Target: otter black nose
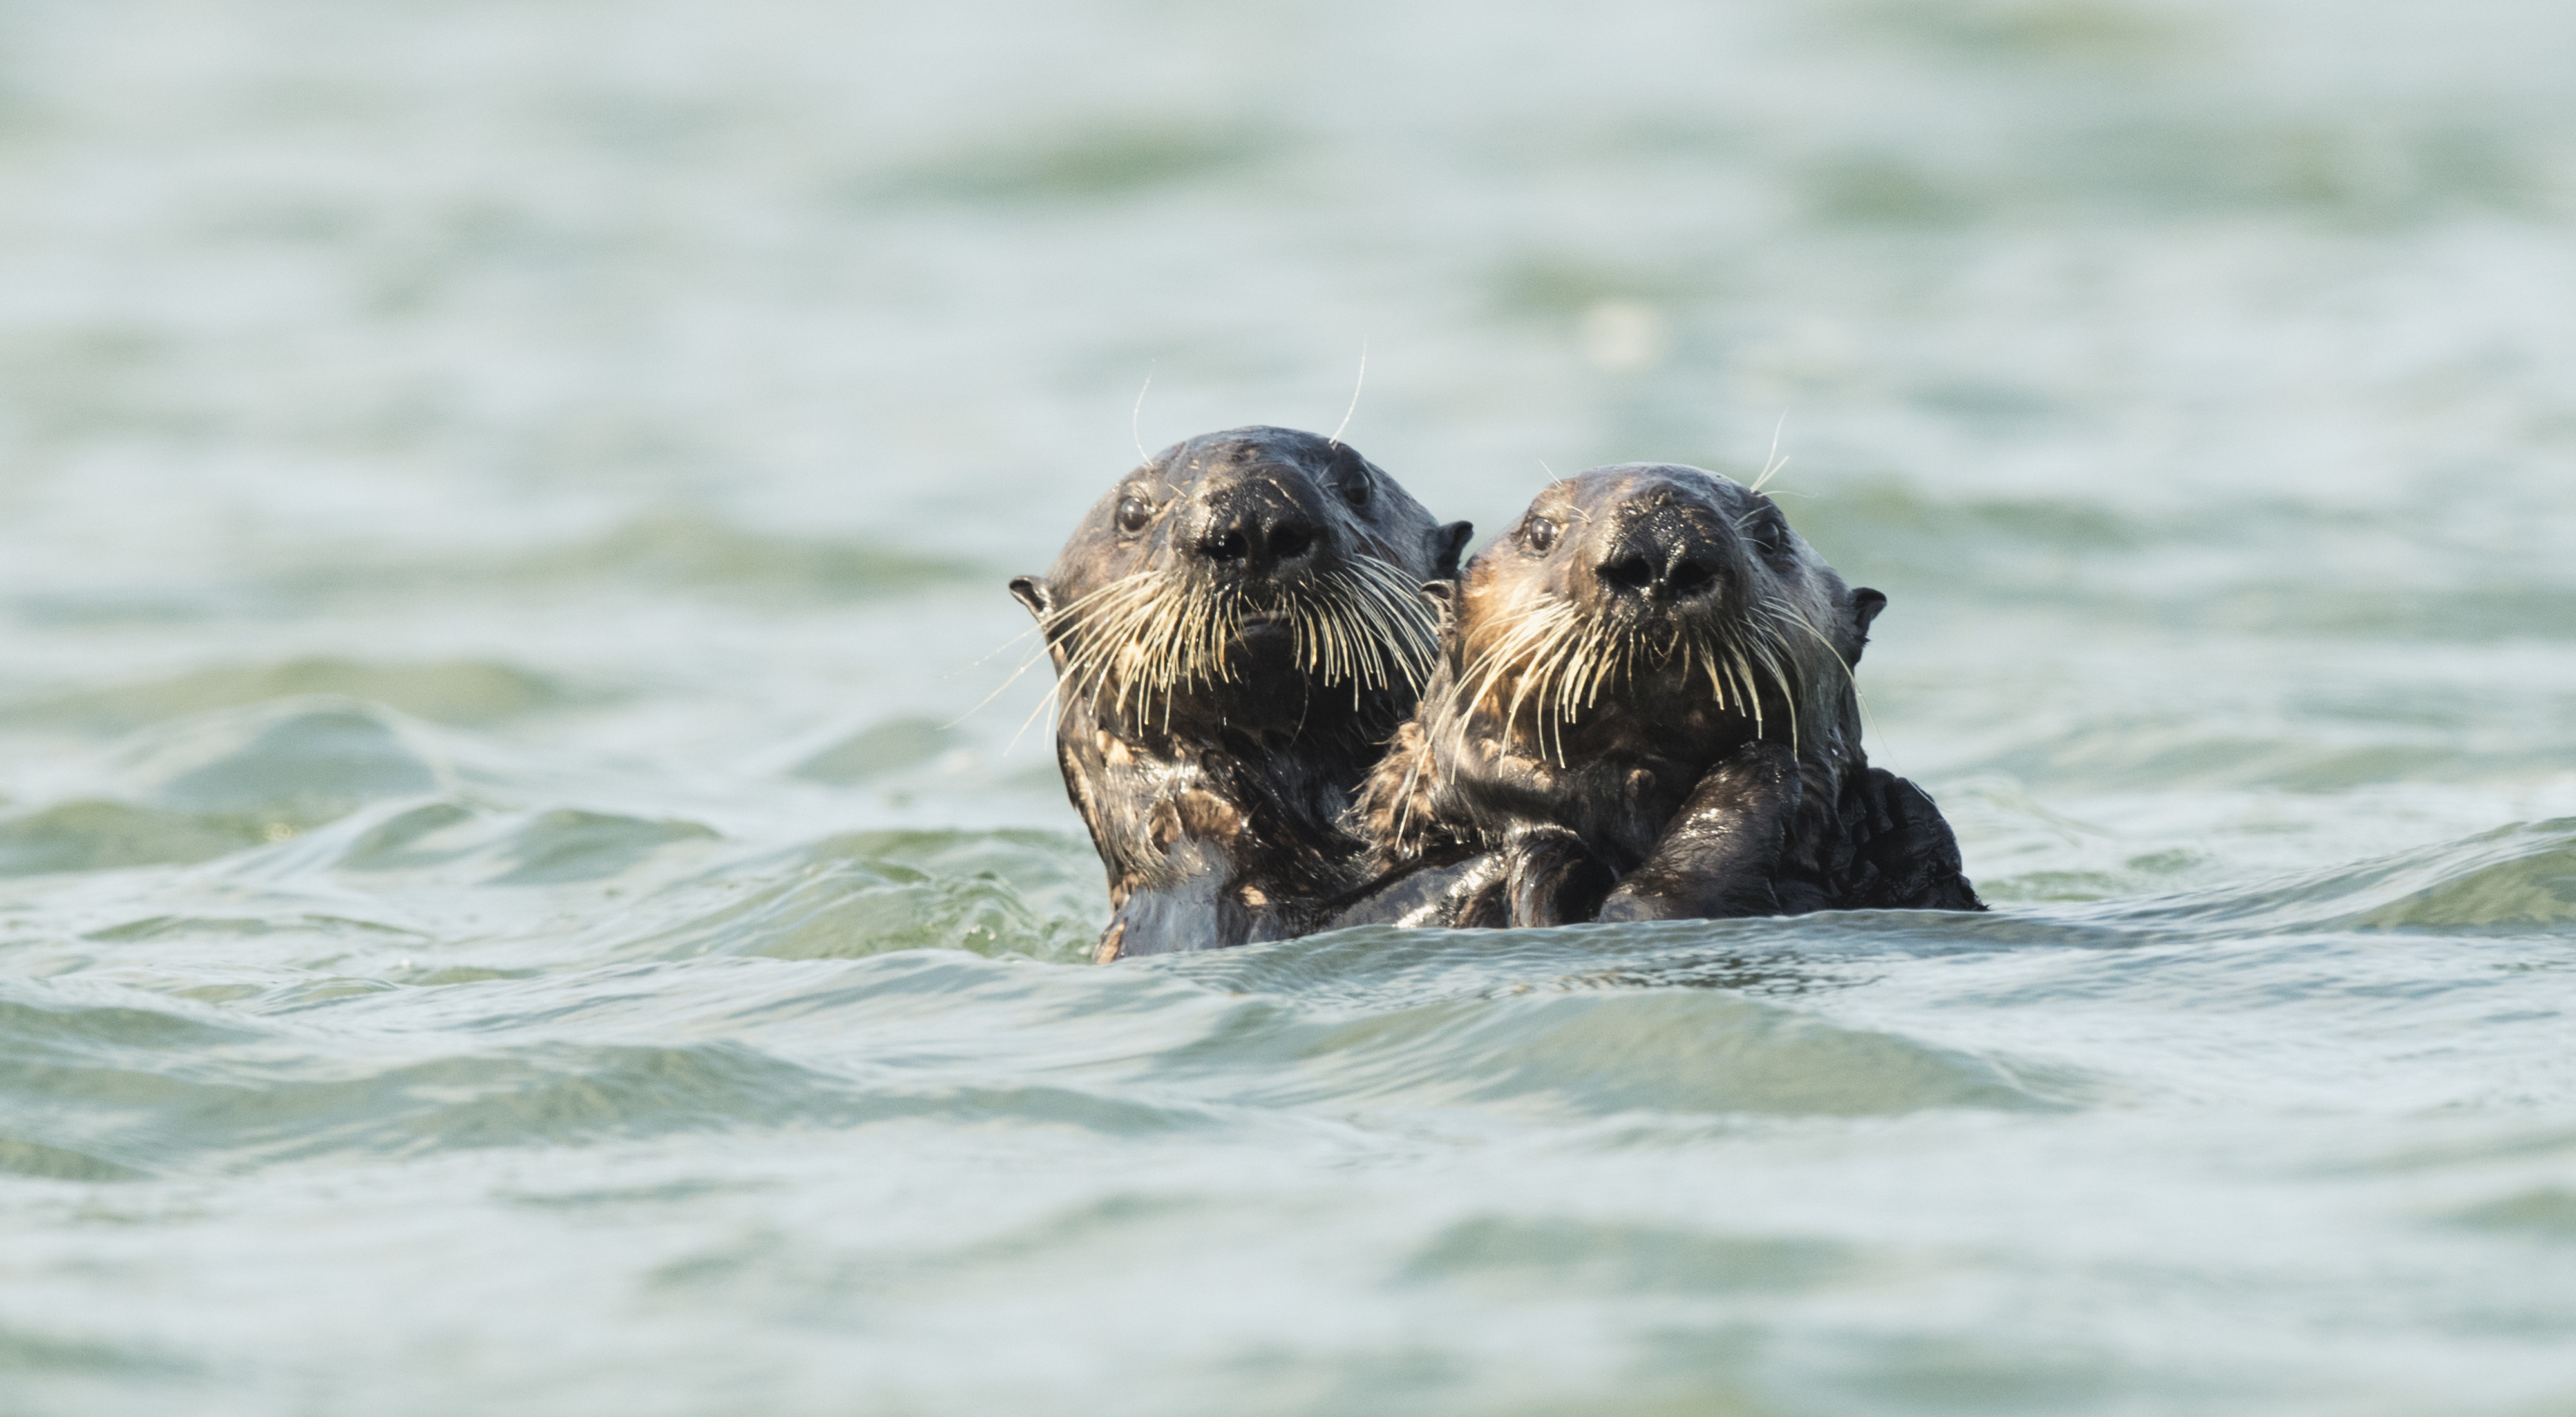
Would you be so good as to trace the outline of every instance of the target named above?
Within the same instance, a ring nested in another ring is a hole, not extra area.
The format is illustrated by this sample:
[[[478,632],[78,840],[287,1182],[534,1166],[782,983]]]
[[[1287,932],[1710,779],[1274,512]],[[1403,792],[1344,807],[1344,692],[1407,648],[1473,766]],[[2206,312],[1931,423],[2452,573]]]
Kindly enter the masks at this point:
[[[1198,542],[1198,551],[1209,560],[1233,569],[1251,572],[1272,571],[1301,561],[1313,550],[1320,534],[1316,523],[1294,509],[1265,505],[1218,512]]]
[[[1623,539],[1594,569],[1602,586],[1617,594],[1634,594],[1654,603],[1683,599],[1715,588],[1718,565],[1715,557],[1686,537],[1646,530]]]

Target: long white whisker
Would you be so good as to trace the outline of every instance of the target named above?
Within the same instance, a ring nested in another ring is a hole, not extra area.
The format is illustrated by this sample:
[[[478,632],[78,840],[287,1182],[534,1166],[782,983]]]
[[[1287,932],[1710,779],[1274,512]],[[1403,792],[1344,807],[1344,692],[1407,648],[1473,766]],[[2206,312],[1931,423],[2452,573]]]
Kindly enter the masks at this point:
[[[1340,438],[1354,415],[1364,381],[1367,355],[1367,347],[1364,339],[1360,355],[1358,375],[1351,400],[1343,419],[1327,445],[1334,448],[1340,447]]]
[[[1131,439],[1134,443],[1141,464],[1150,463],[1151,459],[1142,446],[1141,435],[1141,410],[1153,376],[1153,365],[1149,362],[1149,370],[1131,411]]]
[[[1775,425],[1775,431],[1763,471],[1748,490],[1758,494],[1763,487],[1785,464],[1785,460],[1778,458],[1778,446],[1789,408],[1784,406],[1783,411]]]

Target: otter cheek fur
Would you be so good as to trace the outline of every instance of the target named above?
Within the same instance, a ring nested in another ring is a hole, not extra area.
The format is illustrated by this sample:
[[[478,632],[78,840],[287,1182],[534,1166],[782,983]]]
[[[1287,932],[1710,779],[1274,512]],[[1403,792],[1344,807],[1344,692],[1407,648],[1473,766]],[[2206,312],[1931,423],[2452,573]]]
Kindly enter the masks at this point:
[[[1884,596],[1848,587],[1760,493],[1695,468],[1634,464],[1597,469],[1546,488],[1513,529],[1476,557],[1449,598],[1440,669],[1371,779],[1352,818],[1386,879],[1421,878],[1344,908],[1341,920],[1400,918],[1454,924],[1548,924],[1580,919],[1759,914],[1849,906],[1919,904],[1979,909],[1958,867],[1955,841],[1919,789],[1866,766],[1851,672]]]
[[[1087,514],[1046,576],[1015,579],[1011,591],[1038,619],[1057,677],[1057,753],[1067,792],[1105,862],[1113,913],[1096,959],[1239,944],[1303,932],[1323,903],[1359,878],[1361,845],[1337,824],[1383,741],[1411,711],[1436,654],[1436,622],[1420,585],[1454,576],[1468,525],[1437,523],[1397,482],[1346,445],[1296,430],[1255,427],[1204,435],[1164,450],[1121,479]]]

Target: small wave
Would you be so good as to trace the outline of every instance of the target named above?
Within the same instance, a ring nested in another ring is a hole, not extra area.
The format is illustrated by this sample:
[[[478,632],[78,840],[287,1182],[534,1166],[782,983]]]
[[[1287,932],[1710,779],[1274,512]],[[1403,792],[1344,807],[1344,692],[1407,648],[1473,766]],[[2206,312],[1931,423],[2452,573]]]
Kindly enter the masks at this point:
[[[1845,1028],[1808,1014],[1718,993],[1658,991],[1519,1000],[1470,1020],[1457,1005],[1390,1027],[1356,1026],[1362,1050],[1399,1067],[1431,1066],[1429,1075],[1477,1100],[1529,1103],[1588,1116],[1626,1110],[1855,1116],[1902,1113],[1943,1106],[2048,1111],[2067,1105],[2070,1078],[2020,1076],[1991,1060],[1890,1034]]]
[[[1825,1393],[1862,1397],[1857,1405],[1831,1404],[1826,1410],[1973,1413],[2060,1413],[2118,1411],[2224,1411],[2217,1388],[2175,1382],[2154,1401],[2121,1405],[2113,1398],[2158,1385],[2112,1353],[2061,1342],[2009,1345],[1986,1338],[1920,1333],[1896,1337],[1856,1337],[1838,1353],[1829,1374],[1819,1372],[1817,1386]]]
[[[376,802],[453,791],[461,778],[455,761],[426,728],[376,704],[330,696],[308,696],[245,708],[221,709],[143,730],[106,749],[83,769],[79,793],[0,818],[0,875],[26,875],[194,863],[289,840]]]
[[[391,940],[424,941],[431,938],[415,930],[340,916],[302,914],[284,917],[220,917],[177,915],[154,915],[87,932],[81,938],[106,944],[209,937],[243,939],[293,934],[343,938],[352,934]]]
[[[698,822],[559,808],[529,813],[494,813],[447,799],[405,806],[379,819],[349,822],[344,840],[321,843],[333,868],[361,873],[431,872],[481,885],[553,885],[613,881],[676,847],[721,840],[718,832]]]
[[[425,843],[466,823],[481,822],[481,815],[470,807],[451,801],[437,801],[404,807],[378,820],[344,824],[358,829],[339,844],[332,864],[351,871],[397,870],[431,866],[455,859],[470,848],[461,845],[448,850]]]
[[[2325,1159],[2314,1167],[2315,1174],[2332,1177],[2359,1175],[2406,1175],[2450,1170],[2483,1171],[2501,1162],[2553,1171],[2576,1158],[2576,1127],[2564,1123],[2532,1125],[2517,1119],[2498,1124],[2477,1119],[2446,1127],[2429,1136],[2411,1138],[2396,1146],[2365,1146],[2350,1153]]]
[[[631,948],[664,959],[722,952],[794,959],[855,958],[914,949],[957,949],[985,955],[1014,954],[1068,961],[1084,958],[1098,929],[1078,880],[1088,886],[1088,858],[1065,839],[1037,832],[876,832],[838,837],[673,888],[688,895],[714,888],[743,892],[721,906],[636,942]]]
[[[2189,623],[2201,634],[2238,632],[2286,641],[2415,640],[2457,645],[2519,640],[2563,643],[2576,628],[2576,586],[2512,570],[2466,566],[2458,579],[2388,574],[2401,555],[2376,557],[2369,575],[2302,559],[2374,543],[2392,553],[2422,544],[2421,508],[2400,501],[2385,508],[2330,507],[2290,498],[2203,498],[2155,509],[2083,498],[1943,496],[1892,476],[1852,476],[1838,480],[1830,496],[1798,501],[1790,513],[1800,532],[1841,566],[1866,566],[1883,585],[1955,586],[1960,555],[1974,550],[1979,601],[1989,610],[2014,602],[2049,604],[2060,615],[2080,607],[2087,620],[2141,628]],[[2063,418],[2069,411],[2043,387],[1941,379],[1919,384],[1913,398],[1947,420],[2005,428]],[[2184,771],[2210,771],[2232,753],[2295,781],[2311,773],[2322,783],[2361,768],[2287,730],[2274,737],[2160,745]],[[1895,197],[1909,189],[1905,176],[1866,162],[1834,169],[1867,189]],[[2402,752],[2459,755],[2459,738],[2453,735],[2400,745]],[[2115,765],[2124,759],[2117,733],[2079,746]],[[2133,761],[2159,750],[2142,743],[2130,750]]]
[[[523,1190],[502,1192],[500,1198],[513,1205],[542,1210],[592,1213],[610,1207],[682,1204],[709,1196],[766,1192],[778,1189],[774,1182],[693,1178],[655,1184],[560,1191]]]
[[[510,868],[485,882],[494,885],[550,884],[594,881],[616,877],[676,843],[716,840],[718,833],[700,824],[681,820],[654,820],[559,808],[538,814],[512,831],[501,850]]]
[[[1363,1102],[1435,1108],[1469,1106],[1583,1119],[1630,1111],[1696,1114],[1889,1115],[1942,1107],[2048,1111],[2071,1105],[2092,1090],[2087,1081],[2061,1069],[2022,1067],[1889,1034],[1842,1027],[1813,1015],[1715,991],[1617,991],[1517,994],[1425,1004],[1357,1017],[1310,1018],[1286,1004],[1249,1004],[1215,1034],[1158,1055],[1144,1074],[1159,1083],[1193,1089],[1222,1074],[1237,1100],[1265,1105]]]
[[[563,1039],[560,1003],[544,1003],[515,1030],[530,1040],[454,1048],[438,1035],[401,1030],[362,1053],[344,1047],[351,1020],[374,1016],[423,1021],[424,991],[378,989],[340,1001],[329,1021],[246,1025],[201,1018],[188,1007],[130,1007],[52,997],[36,1002],[0,998],[0,1105],[12,1119],[0,1167],[73,1179],[159,1174],[353,1151],[390,1154],[541,1143],[568,1144],[678,1132],[811,1125],[842,1127],[886,1119],[1015,1117],[1119,1130],[1157,1131],[1203,1124],[1196,1109],[988,1075],[986,1070],[891,1070],[854,1059],[855,1073],[804,1064],[729,1037],[680,1042]],[[460,1003],[483,996],[469,984],[448,990]],[[554,997],[541,983],[514,987]],[[478,1025],[484,1039],[506,1036]]]
[[[529,1145],[576,1145],[679,1133],[813,1126],[840,1128],[902,1118],[986,1122],[1005,1118],[1142,1134],[1207,1124],[1197,1109],[1038,1083],[1005,1083],[934,1076],[849,1078],[727,1040],[674,1045],[545,1043],[375,1066],[348,1076],[314,1077],[316,1070],[345,1071],[353,1059],[326,1062],[300,1053],[294,1035],[278,1035],[227,1060],[96,1039],[44,1048],[13,1039],[16,1058],[0,1077],[0,1096],[26,1116],[61,1116],[76,1103],[79,1136],[51,1136],[0,1153],[103,1177],[182,1173],[351,1152],[386,1155]]]
[[[2529,826],[2509,827],[2474,838],[2445,853],[2438,881],[2353,916],[2351,927],[2442,932],[2567,933],[2576,922],[2576,819],[2562,819]]]
[[[48,1336],[19,1327],[0,1327],[0,1377],[27,1378],[110,1377],[122,1380],[195,1376],[200,1365],[190,1360],[154,1350],[75,1337]],[[55,1411],[102,1411],[112,1401],[103,1392],[91,1392],[86,1402],[66,1402]],[[121,1400],[131,1400],[131,1391],[120,1394]]]
[[[593,540],[535,554],[493,569],[496,578],[530,581],[625,579],[666,586],[795,588],[842,593],[892,592],[972,574],[972,568],[955,561],[882,545],[779,536],[741,528],[703,514],[672,512],[636,518]]]
[[[2118,222],[2141,214],[2291,218],[2373,231],[2475,215],[2545,211],[2558,189],[2543,145],[2514,125],[2451,115],[2434,130],[2402,121],[2332,124],[2243,115],[2138,113],[2070,120],[2004,170],[1923,160],[1875,143],[1823,156],[1804,173],[1812,217],[1820,223],[1868,228],[1964,228],[2064,218],[2073,212]],[[2207,46],[2209,30],[2158,11],[2085,0],[2081,3],[1988,5],[1888,3],[1857,11],[1884,33],[1934,41],[1938,48],[2022,61],[2041,57],[2121,65],[2169,59]]]
[[[2106,946],[2133,943],[2135,934],[2113,926],[1994,913],[1874,911],[1720,920],[1690,920],[1464,932],[1367,926],[1248,949],[1157,957],[1148,967],[1174,972],[1210,987],[1292,997],[1305,1009],[1363,1013],[1454,998],[1548,991],[1681,987],[1780,997],[1834,989],[1874,979],[1878,960],[2079,944]]]
[[[2576,1243],[2576,1189],[2546,1185],[2457,1210],[2447,1218],[2454,1224],[2468,1228],[2509,1233]]]
[[[183,811],[246,816],[293,829],[336,818],[367,801],[431,794],[453,785],[453,765],[431,750],[398,714],[361,700],[316,695],[246,709],[217,711],[146,731],[112,750],[108,758],[124,796]]]
[[[2101,1093],[2099,1081],[2072,1069],[1963,1051],[1891,1033],[1842,1026],[1810,1010],[1773,1001],[1869,982],[1891,956],[1946,955],[2126,936],[2100,927],[1936,912],[1857,912],[1774,920],[1665,922],[1520,931],[1441,932],[1370,927],[1250,949],[1156,960],[1145,969],[1248,999],[1244,1014],[1213,1035],[1165,1054],[1152,1071],[1183,1079],[1203,1067],[1233,1075],[1257,1103],[1365,1100],[1427,1106],[1473,1105],[1591,1118],[1624,1111],[1711,1114],[1881,1115],[1944,1107],[2050,1110],[2087,1103]]]
[[[681,1046],[548,1046],[513,1054],[456,1057],[405,1067],[350,1084],[311,1084],[283,1089],[336,1114],[317,1128],[299,1120],[291,1125],[290,1152],[357,1146],[395,1152],[547,1142],[561,1143],[743,1126],[777,1126],[800,1121],[845,1121],[860,1101],[827,1076],[738,1044],[721,1042]]]
[[[658,952],[676,956],[723,951],[788,959],[853,958],[919,948],[952,948],[987,954],[1037,945],[1049,955],[1068,955],[1064,942],[1047,940],[1049,926],[1017,901],[1006,885],[998,882],[933,878],[901,866],[845,862],[807,867],[793,879],[756,890],[738,902],[657,938]]]
[[[1918,562],[1947,572],[1959,546],[1972,543],[1999,550],[2014,545],[2097,554],[2135,549],[2149,530],[2099,503],[2061,498],[1938,498],[1899,478],[1848,478],[1836,486],[1833,496],[1799,503],[1792,513],[1802,535],[1855,561],[1878,565]]]
[[[792,776],[829,783],[849,783],[862,781],[934,760],[960,743],[960,735],[931,718],[899,718],[876,724],[810,756],[792,769]]]
[[[290,575],[278,587],[291,598],[332,600],[412,595],[451,596],[474,587],[505,592],[596,584],[674,590],[854,597],[894,594],[971,577],[980,569],[960,560],[882,544],[783,536],[747,529],[701,512],[683,510],[644,515],[590,537],[510,555],[326,566]]]
[[[1173,184],[1216,178],[1238,179],[1285,145],[1284,135],[1268,128],[1229,123],[1102,118],[1030,141],[1025,136],[1004,144],[955,151],[895,174],[852,183],[851,197],[872,205],[885,201],[926,200],[1013,205],[1041,202],[1094,201],[1122,198]]]
[[[194,714],[304,696],[327,695],[373,701],[430,721],[462,725],[491,723],[570,702],[573,697],[551,679],[508,665],[473,659],[406,665],[375,665],[328,657],[307,657],[271,664],[206,669],[165,679],[55,695],[0,705],[0,722],[123,732]]]
[[[1395,1275],[1397,1284],[1454,1284],[1514,1295],[1563,1295],[1569,1292],[1603,1292],[1617,1295],[1767,1293],[1809,1290],[1851,1275],[1859,1267],[1848,1247],[1816,1240],[1712,1234],[1649,1223],[1552,1217],[1481,1216],[1451,1224],[1406,1260]]]
[[[0,1041],[13,1055],[29,1049],[50,1056],[85,1060],[109,1056],[128,1048],[163,1049],[227,1046],[259,1037],[256,1031],[157,1009],[76,1003],[38,1004],[0,998]]]
[[[269,839],[269,824],[248,818],[167,811],[112,801],[75,800],[0,819],[0,876],[21,876],[196,863],[252,847]]]
[[[2381,930],[2505,935],[2531,933],[2565,936],[2576,923],[2576,818],[2508,826],[2459,840],[2332,869],[2224,887],[2078,908],[2068,913],[2107,923],[2119,921],[2151,932]]]
[[[2460,774],[2477,768],[2446,735],[2421,727],[2326,725],[2283,726],[2278,732],[2250,732],[2235,723],[2215,727],[2206,713],[2092,715],[2053,734],[2024,734],[1961,769],[2003,780],[2084,783],[2089,791],[2167,793],[2189,789],[2267,788],[2306,793],[2338,792],[2375,784]]]
[[[0,1090],[12,1135],[0,1136],[0,1170],[61,1180],[123,1180],[150,1175],[154,1164],[150,1143],[129,1134],[135,1113],[185,1088],[127,1072],[125,1065],[136,1056],[179,1055],[241,1045],[259,1037],[255,1031],[212,1023],[167,1010],[49,1000],[40,1004],[0,997]]]
[[[83,1182],[108,1182],[140,1179],[146,1173],[69,1148],[37,1143],[0,1135],[0,1171],[29,1178]]]

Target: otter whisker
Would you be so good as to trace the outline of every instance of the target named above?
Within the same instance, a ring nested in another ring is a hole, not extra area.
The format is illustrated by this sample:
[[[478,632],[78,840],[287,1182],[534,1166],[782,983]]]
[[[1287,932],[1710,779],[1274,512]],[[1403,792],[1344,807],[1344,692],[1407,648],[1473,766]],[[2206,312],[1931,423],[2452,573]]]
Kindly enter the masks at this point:
[[[1797,747],[1799,729],[1796,708],[1796,693],[1789,675],[1783,667],[1775,650],[1777,646],[1776,636],[1766,636],[1764,641],[1753,646],[1754,655],[1764,667],[1768,669],[1790,719],[1791,746],[1793,750]]]
[[[1000,697],[1022,678],[1036,664],[1049,657],[1051,646],[1041,640],[1037,647],[1022,660],[1003,681],[969,709],[942,725],[943,729],[953,729]],[[1021,638],[1027,638],[1025,633],[983,657],[987,659]],[[1017,733],[1004,751],[1016,746]],[[1046,697],[1052,699],[1054,690],[1051,684]],[[1042,702],[1038,708],[1042,710],[1047,706]]]
[[[1065,652],[1055,697],[1061,712],[1083,705],[1089,712],[1161,722],[1168,731],[1179,698],[1194,685],[1232,682],[1240,676],[1235,651],[1251,604],[1236,586],[1197,589],[1166,572],[1140,572],[1096,589],[1043,617],[1049,645]],[[1362,557],[1330,573],[1319,584],[1288,591],[1269,610],[1290,629],[1292,658],[1300,670],[1327,683],[1349,681],[1357,707],[1368,690],[1392,687],[1399,678],[1416,690],[1429,678],[1437,644],[1438,621],[1414,584],[1390,566]]]
[[[1113,639],[1105,639],[1099,667],[1095,670],[1093,697],[1095,708],[1101,693],[1113,691],[1112,710],[1123,715],[1127,696],[1137,683],[1137,661],[1141,644],[1152,643],[1152,639],[1140,640],[1137,632],[1148,628],[1166,613],[1158,602],[1140,602],[1123,618],[1119,627],[1123,632]],[[1124,672],[1113,675],[1109,672],[1114,667],[1123,667]]]
[[[1141,576],[1124,578],[1065,605],[1047,619],[1050,645],[1074,641],[1068,650],[1066,667],[1060,674],[1055,698],[1060,711],[1069,711],[1074,703],[1089,697],[1096,709],[1098,689],[1111,651],[1123,637],[1115,636],[1104,638],[1081,631],[1091,621],[1103,618],[1122,624],[1133,620],[1144,606],[1154,578]]]
[[[1391,687],[1400,674],[1408,680],[1414,679],[1411,662],[1391,650],[1400,645],[1405,631],[1397,622],[1382,586],[1366,579],[1355,579],[1356,590],[1353,600],[1354,613],[1365,621],[1368,632],[1364,637],[1377,687]]]
[[[1300,616],[1315,620],[1320,627],[1326,647],[1325,677],[1328,683],[1338,678],[1349,678],[1353,683],[1355,704],[1358,696],[1360,672],[1356,654],[1346,632],[1346,622],[1339,614],[1300,607]]]
[[[1556,740],[1556,755],[1561,767],[1565,759],[1564,726],[1576,716],[1584,689],[1585,668],[1596,659],[1592,646],[1598,627],[1578,627],[1569,620],[1563,621],[1549,642],[1552,659],[1548,672],[1551,723],[1536,724],[1542,747],[1551,726]]]
[[[1730,642],[1728,649],[1730,664],[1729,672],[1733,677],[1743,704],[1750,709],[1755,722],[1757,736],[1765,731],[1764,713],[1761,698],[1754,688],[1755,677],[1740,645]]]
[[[1353,675],[1355,703],[1362,683],[1374,687],[1384,687],[1392,683],[1392,671],[1383,647],[1392,628],[1373,584],[1360,577],[1351,577],[1345,611],[1354,623],[1353,646],[1364,656],[1365,667]]]
[[[1446,700],[1429,716],[1433,744],[1449,743],[1453,772],[1481,715],[1490,715],[1501,744],[1525,743],[1528,754],[1564,765],[1570,761],[1569,728],[1622,691],[1653,676],[1673,675],[1682,684],[1705,682],[1718,710],[1749,716],[1756,735],[1767,735],[1772,714],[1783,714],[1792,750],[1802,741],[1807,708],[1791,635],[1823,637],[1794,605],[1769,596],[1758,597],[1732,626],[1618,622],[1584,615],[1570,603],[1534,595],[1515,612],[1496,615],[1485,623],[1499,627],[1468,644]]]
[[[1543,703],[1565,657],[1560,647],[1570,627],[1559,618],[1541,622],[1542,640],[1530,655],[1531,668],[1520,676],[1510,706],[1503,717],[1507,735],[1518,722],[1522,704],[1535,693]],[[1546,721],[1542,718],[1533,723],[1537,735],[1535,745],[1541,753],[1545,753]]]
[[[1507,675],[1517,675],[1518,682],[1516,694],[1502,721],[1506,742],[1513,733],[1522,700],[1533,691],[1544,694],[1557,664],[1564,658],[1563,644],[1575,627],[1563,606],[1551,604],[1525,618],[1482,656],[1472,693],[1466,696],[1467,705],[1486,701]],[[1462,715],[1458,728],[1462,743],[1467,721]]]
[[[1778,449],[1781,434],[1784,429],[1788,409],[1785,405],[1781,416],[1775,424],[1774,434],[1764,468],[1747,490],[1752,493],[1759,494],[1772,477],[1786,465],[1786,459],[1779,456]]]
[[[1509,651],[1515,640],[1529,636],[1540,627],[1535,619],[1512,626],[1499,643],[1483,650],[1470,659],[1462,675],[1450,709],[1451,722],[1448,726],[1458,751],[1451,753],[1453,778],[1458,753],[1463,751],[1476,706],[1484,701],[1496,686],[1511,656]]]
[[[1368,621],[1371,632],[1366,638],[1373,661],[1379,666],[1379,685],[1390,686],[1399,672],[1416,691],[1429,676],[1438,633],[1438,625],[1418,587],[1405,583],[1380,563],[1365,560],[1352,566],[1353,605]]]
[[[1613,628],[1596,622],[1569,648],[1573,663],[1568,667],[1574,678],[1566,711],[1559,718],[1556,727],[1560,766],[1566,759],[1564,740],[1566,728],[1576,720],[1581,711],[1596,707],[1613,671],[1617,652]]]
[[[1836,666],[1840,668],[1857,693],[1858,689],[1856,677],[1851,665],[1841,654],[1832,641],[1795,607],[1782,602],[1774,602],[1768,607],[1776,614],[1786,616],[1788,623],[1812,636],[1831,655]]]
[[[1402,575],[1390,565],[1370,558],[1353,562],[1351,568],[1363,585],[1371,588],[1389,631],[1378,639],[1398,660],[1411,688],[1418,689],[1428,682],[1435,666],[1440,629],[1438,615],[1417,582]]]

